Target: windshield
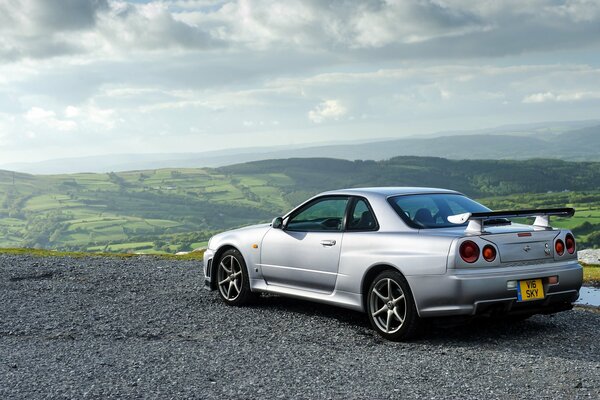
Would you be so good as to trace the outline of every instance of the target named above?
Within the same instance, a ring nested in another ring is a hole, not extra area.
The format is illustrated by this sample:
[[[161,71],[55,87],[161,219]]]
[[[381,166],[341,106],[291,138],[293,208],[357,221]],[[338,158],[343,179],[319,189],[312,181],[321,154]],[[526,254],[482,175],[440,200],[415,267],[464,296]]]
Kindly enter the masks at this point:
[[[410,226],[414,228],[434,228],[455,227],[460,225],[454,224],[448,221],[447,217],[453,215],[466,213],[485,212],[491,211],[490,209],[460,194],[418,194],[416,195],[402,195],[388,198],[388,201],[401,218]]]

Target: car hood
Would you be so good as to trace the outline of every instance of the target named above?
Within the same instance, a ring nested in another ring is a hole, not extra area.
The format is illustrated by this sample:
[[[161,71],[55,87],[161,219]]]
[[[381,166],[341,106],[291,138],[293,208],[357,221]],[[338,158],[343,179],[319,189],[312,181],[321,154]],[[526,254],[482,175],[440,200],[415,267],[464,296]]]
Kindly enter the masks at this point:
[[[252,230],[263,229],[267,227],[269,227],[272,225],[269,223],[265,223],[263,224],[259,224],[247,226],[239,228],[238,228],[224,232],[224,233],[231,232],[239,232]]]

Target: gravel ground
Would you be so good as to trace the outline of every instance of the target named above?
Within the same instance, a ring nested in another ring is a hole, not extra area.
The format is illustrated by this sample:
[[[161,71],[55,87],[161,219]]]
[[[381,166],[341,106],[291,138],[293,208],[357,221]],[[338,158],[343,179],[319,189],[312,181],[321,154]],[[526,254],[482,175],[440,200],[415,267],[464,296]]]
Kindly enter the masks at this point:
[[[337,308],[273,296],[261,298],[253,307],[233,308],[221,304],[216,293],[203,290],[201,266],[198,262],[143,258],[37,258],[29,256],[0,255],[0,398],[280,398],[600,398],[600,313],[581,309],[550,316],[537,316],[518,324],[488,321],[451,328],[430,328],[422,339],[408,343],[385,342],[372,332],[364,315]]]

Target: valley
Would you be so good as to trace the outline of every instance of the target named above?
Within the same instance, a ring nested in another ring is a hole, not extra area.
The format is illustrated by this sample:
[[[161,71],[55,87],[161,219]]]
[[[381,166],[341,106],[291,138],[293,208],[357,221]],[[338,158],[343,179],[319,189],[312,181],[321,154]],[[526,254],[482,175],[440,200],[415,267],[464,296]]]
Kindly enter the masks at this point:
[[[323,158],[266,160],[215,168],[172,168],[111,173],[90,173],[51,175],[33,175],[0,170],[0,247],[25,247],[77,251],[128,253],[173,253],[203,247],[212,234],[227,229],[271,220],[274,216],[281,215],[317,192],[336,188],[368,186],[424,186],[449,188],[465,193],[493,209],[510,209],[573,206],[578,210],[574,218],[555,220],[554,225],[573,229],[582,248],[600,244],[600,163],[547,160],[452,160],[430,157],[396,157],[386,161],[352,161]]]

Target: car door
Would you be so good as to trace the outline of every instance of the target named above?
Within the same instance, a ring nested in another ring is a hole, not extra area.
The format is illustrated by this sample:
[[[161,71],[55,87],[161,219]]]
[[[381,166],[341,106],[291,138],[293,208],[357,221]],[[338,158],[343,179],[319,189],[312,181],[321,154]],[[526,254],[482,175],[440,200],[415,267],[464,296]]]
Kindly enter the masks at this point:
[[[347,196],[329,196],[315,199],[290,215],[285,221],[282,229],[270,229],[263,239],[261,249],[261,266],[263,277],[268,284],[287,286],[330,293],[334,290],[336,284],[345,217],[349,199]]]

